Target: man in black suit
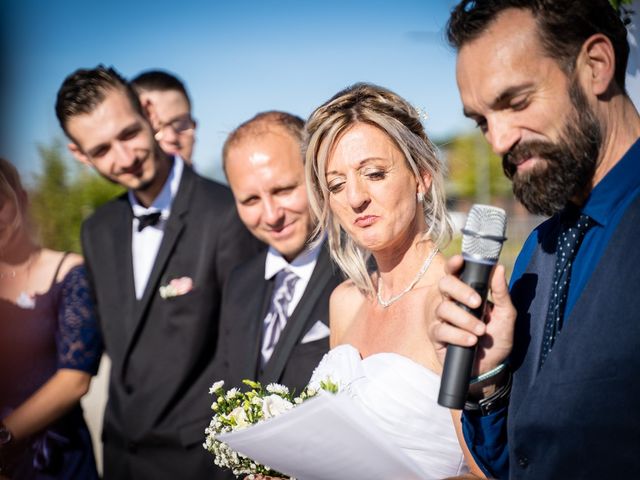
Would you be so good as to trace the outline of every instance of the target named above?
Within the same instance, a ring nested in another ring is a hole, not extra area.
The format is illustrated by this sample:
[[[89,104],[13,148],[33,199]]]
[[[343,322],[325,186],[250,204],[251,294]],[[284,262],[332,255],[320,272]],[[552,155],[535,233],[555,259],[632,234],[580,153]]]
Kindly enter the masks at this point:
[[[231,269],[245,257],[257,251],[255,241],[237,219],[232,197],[227,188],[198,176],[180,157],[166,155],[154,139],[152,129],[133,90],[115,70],[100,66],[90,70],[78,70],[66,78],[58,93],[56,111],[60,124],[72,142],[68,146],[77,160],[94,168],[105,178],[126,188],[125,194],[99,208],[83,225],[82,242],[106,348],[112,362],[108,399],[103,430],[105,479],[151,479],[206,478],[213,469],[213,461],[201,446],[211,414],[207,392],[214,376],[212,367],[218,329],[218,318],[223,285]]]
[[[314,226],[311,221],[304,175],[302,148],[304,122],[300,118],[287,113],[271,111],[261,113],[241,125],[228,136],[223,149],[224,168],[241,219],[253,235],[269,245],[268,251],[261,253],[233,271],[224,293],[217,361],[221,378],[230,386],[242,386],[242,379],[258,380],[264,384],[277,382],[299,391],[306,386],[315,367],[329,347],[328,307],[330,294],[341,280],[337,267],[331,262],[324,242],[314,245],[308,243]],[[279,297],[285,298],[285,305],[275,308]],[[294,285],[286,284],[291,279]]]

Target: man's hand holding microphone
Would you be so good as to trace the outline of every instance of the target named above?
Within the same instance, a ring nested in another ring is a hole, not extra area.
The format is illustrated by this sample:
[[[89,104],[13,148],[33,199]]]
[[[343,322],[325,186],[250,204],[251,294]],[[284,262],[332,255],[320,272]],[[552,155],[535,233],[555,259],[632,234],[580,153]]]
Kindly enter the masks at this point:
[[[478,410],[484,415],[506,404],[510,391],[511,374],[507,362],[512,348],[516,312],[510,297],[504,267],[496,264],[504,238],[506,218],[503,210],[481,205],[473,205],[463,232],[463,255],[457,255],[448,260],[446,267],[447,275],[440,281],[439,286],[443,299],[436,311],[436,320],[430,327],[430,336],[435,345],[437,354],[444,367],[438,402],[445,407],[457,409]],[[485,304],[489,288],[491,290],[492,302]]]

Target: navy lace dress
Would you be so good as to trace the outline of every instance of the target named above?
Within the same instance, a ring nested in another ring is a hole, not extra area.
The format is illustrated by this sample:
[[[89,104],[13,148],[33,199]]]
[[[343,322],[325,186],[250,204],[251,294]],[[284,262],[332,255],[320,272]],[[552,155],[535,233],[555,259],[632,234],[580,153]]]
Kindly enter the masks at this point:
[[[77,266],[70,270],[61,282],[54,283],[47,293],[19,302],[20,306],[0,299],[0,418],[4,418],[43,385],[60,368],[79,370],[94,375],[97,371],[102,350],[102,342],[91,298],[86,272],[83,266]],[[83,417],[81,407],[77,406],[45,430],[31,437],[22,455],[14,465],[10,476],[13,480],[32,479],[98,479],[90,436]]]

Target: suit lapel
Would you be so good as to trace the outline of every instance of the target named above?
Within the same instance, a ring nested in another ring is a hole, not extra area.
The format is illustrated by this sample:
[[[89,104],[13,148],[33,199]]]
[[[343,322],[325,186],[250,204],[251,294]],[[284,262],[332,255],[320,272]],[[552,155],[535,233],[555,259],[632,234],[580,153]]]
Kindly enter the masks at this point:
[[[126,356],[127,358],[134,344],[134,340],[142,325],[151,300],[157,294],[159,281],[166,267],[168,261],[185,226],[185,216],[188,212],[195,180],[195,175],[191,169],[185,165],[179,187],[171,207],[171,212],[165,228],[162,240],[142,298],[135,305],[133,313],[131,334],[128,338]],[[129,242],[129,254],[131,257],[131,242]]]
[[[273,292],[274,283],[273,280],[264,280],[264,274],[266,251],[255,264],[255,269],[248,278],[253,279],[261,279],[251,291],[249,297],[248,307],[245,311],[247,312],[243,320],[246,327],[243,331],[243,337],[253,342],[247,350],[240,348],[238,353],[243,357],[238,359],[237,365],[246,365],[251,369],[244,372],[243,378],[258,379],[259,375],[261,359],[261,350],[264,319],[268,310]]]
[[[110,240],[112,247],[113,254],[111,258],[107,257],[106,261],[114,261],[117,278],[109,279],[109,284],[119,289],[118,297],[122,299],[124,322],[115,322],[112,327],[122,326],[121,334],[123,339],[132,332],[132,323],[130,322],[136,303],[131,246],[132,242],[132,227],[133,213],[127,195],[123,194],[117,201],[112,220],[108,222],[112,234]]]
[[[310,316],[312,309],[323,292],[325,286],[332,276],[332,267],[326,247],[323,246],[311,277],[300,300],[283,331],[271,357],[263,369],[261,378],[264,383],[278,381],[290,356],[291,352],[308,324],[317,320]]]

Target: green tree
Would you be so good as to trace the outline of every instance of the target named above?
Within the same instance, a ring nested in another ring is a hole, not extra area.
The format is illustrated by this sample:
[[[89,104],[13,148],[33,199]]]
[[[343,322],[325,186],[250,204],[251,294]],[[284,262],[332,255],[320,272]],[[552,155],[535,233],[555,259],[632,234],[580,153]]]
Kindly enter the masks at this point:
[[[442,143],[440,148],[446,159],[449,171],[448,178],[448,195],[455,199],[466,199],[482,203],[489,203],[496,198],[511,198],[511,185],[504,175],[500,158],[492,152],[489,145],[478,131],[453,137]]]
[[[39,145],[38,149],[42,164],[42,171],[35,179],[35,183],[30,193],[31,205],[31,214],[40,240],[43,246],[58,250],[80,252],[80,231],[82,222],[100,205],[122,192],[122,188],[106,181],[88,169],[82,168],[74,161],[64,154],[64,147],[60,141],[55,141],[50,145]]]

